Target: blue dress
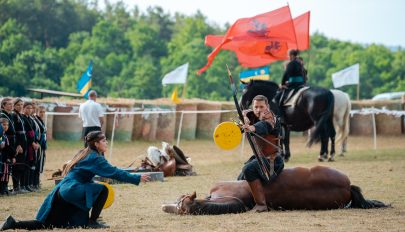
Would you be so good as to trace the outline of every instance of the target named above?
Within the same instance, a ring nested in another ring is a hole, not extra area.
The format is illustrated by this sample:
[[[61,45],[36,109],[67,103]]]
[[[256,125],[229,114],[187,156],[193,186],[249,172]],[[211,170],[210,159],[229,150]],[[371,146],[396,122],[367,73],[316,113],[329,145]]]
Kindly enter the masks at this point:
[[[113,166],[101,155],[94,151],[77,163],[64,178],[48,195],[44,201],[37,214],[36,219],[44,224],[51,210],[52,204],[58,192],[65,201],[74,205],[79,208],[81,212],[75,213],[75,215],[66,215],[68,224],[64,226],[78,227],[81,226],[86,226],[88,222],[88,213],[103,188],[103,185],[95,183],[92,180],[95,175],[109,178],[124,182],[131,183],[137,185],[139,184],[141,175],[136,174],[132,174]]]

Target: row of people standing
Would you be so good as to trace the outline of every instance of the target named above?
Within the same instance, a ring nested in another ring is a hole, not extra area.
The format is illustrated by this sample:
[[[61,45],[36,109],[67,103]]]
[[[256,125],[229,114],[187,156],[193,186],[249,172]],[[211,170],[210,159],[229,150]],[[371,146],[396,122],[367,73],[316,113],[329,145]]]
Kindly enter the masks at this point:
[[[37,107],[35,103],[31,102],[25,102],[20,98],[11,99],[7,97],[2,99],[1,104],[1,110],[0,117],[3,133],[0,134],[2,143],[0,153],[1,158],[0,169],[0,194],[4,195],[20,193],[25,193],[35,191],[40,188],[40,175],[43,171],[46,156],[45,152],[47,148],[46,137],[46,126],[44,122],[45,111],[45,107],[41,106]],[[8,188],[10,177],[11,176],[14,189],[10,192]]]

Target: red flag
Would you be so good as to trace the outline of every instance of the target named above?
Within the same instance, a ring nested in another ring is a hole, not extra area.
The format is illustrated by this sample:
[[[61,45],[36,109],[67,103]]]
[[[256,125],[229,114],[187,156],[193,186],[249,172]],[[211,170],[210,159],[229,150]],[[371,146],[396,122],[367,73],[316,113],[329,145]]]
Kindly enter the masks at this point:
[[[253,56],[259,60],[273,61],[282,57],[281,53],[288,49],[288,45],[292,44],[297,45],[294,26],[291,16],[289,5],[276,10],[249,18],[245,18],[239,19],[230,27],[218,46],[208,55],[208,63],[196,73],[200,74],[205,71],[212,63],[221,48],[235,51],[238,56],[238,60],[243,64],[240,59],[244,60]],[[255,67],[261,66],[263,65],[255,65]],[[286,57],[286,52],[284,56]]]
[[[220,45],[224,37],[223,35],[207,35],[205,38],[205,45],[207,46],[214,47],[214,48]],[[226,47],[226,45],[221,48],[227,50],[225,47]]]
[[[297,46],[289,47],[292,48],[296,48],[302,51],[306,50],[310,48],[310,35],[309,31],[310,13],[309,11],[305,13],[293,19],[293,20],[295,31],[297,42]],[[225,36],[219,35],[207,35],[205,38],[205,45],[208,46],[213,47],[217,47],[221,42],[224,37]],[[231,43],[226,43],[222,48],[222,49],[227,50],[233,50],[233,51],[237,50],[237,46],[236,46]]]
[[[283,41],[271,40],[269,39],[264,55],[258,50],[254,50],[255,46],[251,44],[258,43],[257,41],[241,41],[233,40],[230,42],[223,45],[221,49],[227,50],[231,50],[235,52],[241,65],[245,67],[258,67],[263,66],[278,60],[283,60],[287,59],[287,49],[293,49],[306,50],[310,48],[309,31],[310,12],[307,12],[293,19],[293,22],[296,35],[297,43],[292,42],[286,43]],[[205,39],[205,45],[213,47],[216,47],[220,45],[224,36],[212,35],[207,35]]]
[[[253,46],[249,47],[245,45],[236,51],[236,53],[239,63],[244,67],[254,68],[264,66],[276,61],[280,60],[284,60],[288,58],[287,55],[288,47],[287,42],[274,40],[272,41],[265,41],[259,42]],[[260,50],[255,49],[258,47],[264,48]]]
[[[310,13],[309,11],[293,19],[294,24],[297,41],[297,49],[302,50],[300,51],[306,50],[310,48],[310,38],[309,27],[310,17]]]

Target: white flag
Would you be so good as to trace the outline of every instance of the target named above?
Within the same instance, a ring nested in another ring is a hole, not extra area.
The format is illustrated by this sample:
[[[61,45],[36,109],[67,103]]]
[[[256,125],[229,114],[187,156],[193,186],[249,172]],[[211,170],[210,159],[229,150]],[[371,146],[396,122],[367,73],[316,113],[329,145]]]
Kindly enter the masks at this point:
[[[359,64],[355,64],[338,72],[332,74],[332,79],[334,87],[334,88],[338,88],[345,85],[349,85],[358,84],[359,82]]]
[[[185,83],[187,78],[188,68],[189,64],[187,63],[178,67],[174,70],[167,74],[163,77],[162,82],[163,85],[170,84],[183,84]]]

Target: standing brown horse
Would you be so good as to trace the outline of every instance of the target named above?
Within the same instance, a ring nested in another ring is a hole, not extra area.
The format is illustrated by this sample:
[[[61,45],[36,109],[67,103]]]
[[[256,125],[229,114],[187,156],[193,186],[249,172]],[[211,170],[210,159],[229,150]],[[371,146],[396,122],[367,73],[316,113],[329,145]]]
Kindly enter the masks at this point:
[[[359,187],[350,184],[349,178],[344,174],[334,169],[320,166],[317,166],[309,169],[301,167],[286,169],[272,182],[264,187],[268,207],[275,209],[284,209],[289,210],[296,209],[319,210],[325,209],[352,208],[373,208],[388,207],[384,203],[374,200],[365,200]],[[253,207],[255,203],[248,184],[246,181],[230,181],[217,183],[210,191],[210,196],[205,199],[196,199],[196,193],[181,196],[176,203],[162,205],[162,211],[169,213],[203,215],[210,214],[214,215],[218,214],[239,213],[247,211]]]

